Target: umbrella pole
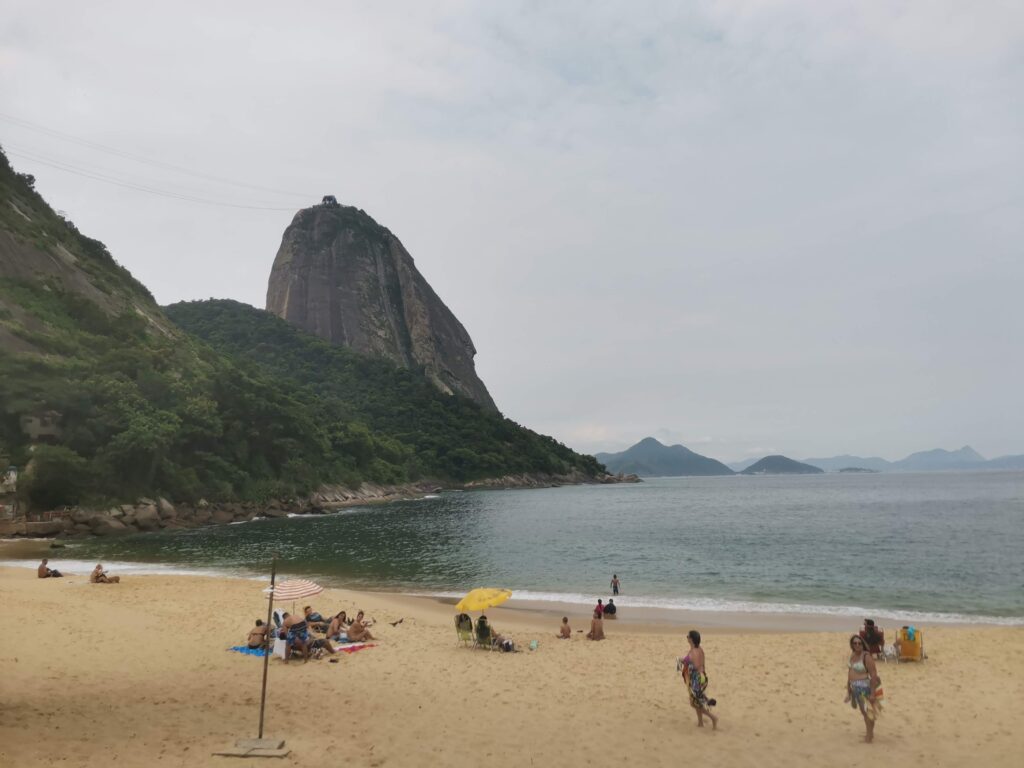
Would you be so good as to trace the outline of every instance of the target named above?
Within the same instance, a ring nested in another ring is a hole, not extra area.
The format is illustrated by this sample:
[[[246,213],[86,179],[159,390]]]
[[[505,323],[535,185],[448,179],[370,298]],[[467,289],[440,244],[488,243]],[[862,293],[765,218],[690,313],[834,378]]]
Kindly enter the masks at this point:
[[[265,648],[263,669],[259,721],[258,738],[263,739],[265,706],[266,696],[266,690],[270,652],[270,647]],[[274,590],[276,574],[276,556],[272,558],[271,583],[271,589],[268,601],[268,611],[266,624],[268,636],[271,630]]]

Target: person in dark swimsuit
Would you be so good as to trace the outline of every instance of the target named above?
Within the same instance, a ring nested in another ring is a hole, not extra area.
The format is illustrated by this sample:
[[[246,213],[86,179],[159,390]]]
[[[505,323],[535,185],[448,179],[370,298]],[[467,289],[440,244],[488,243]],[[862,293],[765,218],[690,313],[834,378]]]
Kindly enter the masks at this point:
[[[254,628],[249,632],[247,640],[247,648],[252,649],[266,648],[268,642],[268,628],[261,619],[256,619]]]

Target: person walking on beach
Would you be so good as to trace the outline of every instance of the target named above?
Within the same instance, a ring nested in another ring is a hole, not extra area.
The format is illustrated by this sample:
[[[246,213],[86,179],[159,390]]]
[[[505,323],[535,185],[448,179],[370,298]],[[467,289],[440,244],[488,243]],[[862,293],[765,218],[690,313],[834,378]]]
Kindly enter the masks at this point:
[[[866,731],[865,742],[872,743],[875,722],[881,710],[881,682],[878,676],[875,661],[868,651],[864,639],[854,634],[849,641],[851,652],[847,663],[848,671],[845,701],[850,703],[852,708],[859,709],[864,720]]]
[[[681,671],[684,682],[687,686],[691,706],[697,713],[698,727],[704,727],[704,715],[711,719],[713,729],[717,730],[718,718],[710,712],[711,708],[717,704],[716,700],[707,698],[706,691],[708,684],[708,679],[705,666],[706,660],[704,651],[701,647],[701,636],[697,630],[692,630],[686,635],[690,648],[688,654],[677,661],[677,669]]]
[[[616,574],[614,574],[610,583],[611,588],[614,596],[620,595],[619,594],[620,581]]]

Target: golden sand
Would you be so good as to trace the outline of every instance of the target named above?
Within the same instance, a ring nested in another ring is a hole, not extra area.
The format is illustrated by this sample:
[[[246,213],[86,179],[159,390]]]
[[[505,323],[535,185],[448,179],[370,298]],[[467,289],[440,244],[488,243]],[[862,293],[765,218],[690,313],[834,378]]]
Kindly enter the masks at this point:
[[[329,589],[312,601],[322,613],[362,608],[377,620],[378,646],[329,662],[270,663],[266,734],[285,739],[292,754],[272,765],[469,766],[581,765],[862,766],[869,760],[888,766],[1020,766],[1024,750],[1024,628],[926,627],[928,662],[880,665],[887,702],[872,745],[863,744],[863,721],[842,701],[848,632],[774,633],[703,628],[709,675],[721,722],[719,730],[698,729],[674,662],[685,650],[684,627],[606,622],[607,641],[594,644],[575,631],[571,641],[556,641],[557,620],[549,615],[502,607],[488,612],[497,630],[510,633],[523,650],[536,638],[539,650],[508,654],[470,650],[457,645],[450,607],[431,600]],[[246,631],[266,609],[259,582],[205,577],[127,576],[121,585],[89,585],[85,575],[41,581],[29,570],[0,567],[0,602],[6,620],[0,654],[0,766],[225,766],[253,763],[210,754],[256,733],[262,660],[224,650],[245,641]],[[586,629],[585,610],[570,616],[574,629]]]

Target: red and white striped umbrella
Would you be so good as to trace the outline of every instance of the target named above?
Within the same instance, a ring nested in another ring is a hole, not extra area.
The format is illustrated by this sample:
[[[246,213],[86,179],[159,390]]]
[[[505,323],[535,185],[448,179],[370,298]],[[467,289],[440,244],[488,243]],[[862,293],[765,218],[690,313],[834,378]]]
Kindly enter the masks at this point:
[[[273,596],[275,601],[292,601],[313,596],[319,594],[323,591],[323,587],[310,580],[300,579],[291,579],[276,584],[273,589]],[[270,598],[270,588],[268,587],[265,591]]]

